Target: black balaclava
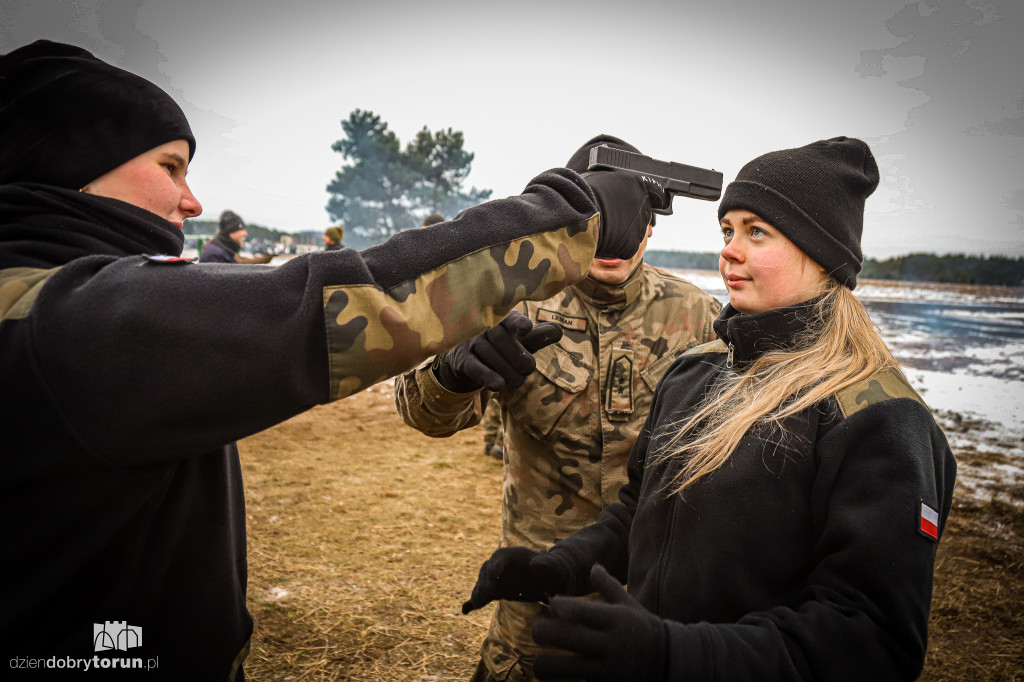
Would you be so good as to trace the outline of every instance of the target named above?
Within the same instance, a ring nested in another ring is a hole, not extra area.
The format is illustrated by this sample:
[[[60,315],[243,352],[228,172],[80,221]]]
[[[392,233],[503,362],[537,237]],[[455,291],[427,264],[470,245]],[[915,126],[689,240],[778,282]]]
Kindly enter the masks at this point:
[[[718,210],[719,221],[730,209],[750,210],[775,227],[830,275],[850,289],[854,289],[863,261],[861,242],[865,201],[873,192],[879,183],[879,171],[871,150],[866,143],[856,138],[836,137],[793,149],[771,152],[756,158],[745,165],[726,189]]]
[[[68,189],[78,189],[133,158],[162,144],[180,139],[188,141],[190,160],[195,154],[195,139],[181,109],[167,93],[146,79],[101,61],[85,50],[74,46],[45,40],[39,40],[0,56],[0,183],[35,182]]]

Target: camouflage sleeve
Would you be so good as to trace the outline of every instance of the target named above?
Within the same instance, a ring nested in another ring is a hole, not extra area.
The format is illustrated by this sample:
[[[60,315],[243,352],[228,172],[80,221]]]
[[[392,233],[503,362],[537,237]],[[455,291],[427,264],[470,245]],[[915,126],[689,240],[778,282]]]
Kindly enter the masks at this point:
[[[489,396],[487,391],[475,391],[467,393],[453,393],[440,385],[430,368],[431,360],[397,377],[395,383],[395,405],[407,425],[430,437],[447,437],[463,429],[480,424],[484,407]]]
[[[713,328],[713,323],[721,311],[722,305],[716,298],[708,294],[706,294],[703,300],[704,315],[703,316],[703,323],[699,328],[695,330],[695,336],[699,343],[703,344],[714,340],[718,338]]]
[[[461,430],[475,426],[484,419],[484,414],[497,419],[500,431],[500,413],[496,414],[487,411],[488,402],[494,397],[500,395],[484,389],[467,393],[454,393],[441,386],[431,369],[433,356],[416,368],[395,377],[395,406],[407,425],[430,437],[448,437]],[[527,306],[522,302],[513,307],[528,316]],[[497,406],[491,406],[492,411],[498,412]]]
[[[595,251],[599,220],[590,190],[578,175],[564,169],[540,175],[521,196],[489,202],[467,210],[451,221],[428,228],[403,232],[380,247],[363,252],[371,281],[326,286],[323,291],[330,367],[330,400],[336,400],[396,374],[497,324],[521,300],[543,300],[585,277]]]

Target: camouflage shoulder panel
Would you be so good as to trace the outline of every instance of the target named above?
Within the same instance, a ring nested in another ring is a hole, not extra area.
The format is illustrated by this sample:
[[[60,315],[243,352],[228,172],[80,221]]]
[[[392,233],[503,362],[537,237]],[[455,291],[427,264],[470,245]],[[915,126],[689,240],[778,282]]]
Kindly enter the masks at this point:
[[[709,354],[712,353],[728,353],[728,348],[722,339],[714,339],[716,340],[704,344],[692,347],[683,353],[683,355]]]
[[[902,372],[898,369],[887,369],[843,389],[836,393],[836,397],[845,419],[852,415],[875,404],[894,399],[907,398],[917,401],[927,408],[926,404],[917,392],[910,386]]]
[[[21,319],[27,317],[38,294],[46,280],[60,268],[45,269],[17,267],[0,270],[0,320]]]

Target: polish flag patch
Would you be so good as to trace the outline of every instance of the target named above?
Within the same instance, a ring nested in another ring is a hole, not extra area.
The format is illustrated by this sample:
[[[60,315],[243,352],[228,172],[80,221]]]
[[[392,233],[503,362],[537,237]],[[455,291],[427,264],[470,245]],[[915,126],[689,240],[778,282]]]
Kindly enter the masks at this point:
[[[938,540],[939,522],[939,515],[937,511],[929,506],[922,500],[920,503],[919,526],[919,533],[934,540]]]

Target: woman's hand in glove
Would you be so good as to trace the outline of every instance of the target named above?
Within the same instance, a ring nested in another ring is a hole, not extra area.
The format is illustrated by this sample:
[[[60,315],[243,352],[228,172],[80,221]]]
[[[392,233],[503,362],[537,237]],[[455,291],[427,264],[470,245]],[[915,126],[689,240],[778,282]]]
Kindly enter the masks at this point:
[[[667,647],[667,635],[664,621],[644,608],[599,564],[591,569],[591,583],[608,603],[568,597],[554,597],[549,605],[554,618],[540,621],[533,627],[533,637],[538,644],[564,649],[576,654],[571,656],[547,654],[538,655],[533,671],[539,679],[569,678],[595,681],[655,681],[664,678]]]
[[[496,599],[531,602],[546,600],[552,595],[564,592],[568,582],[567,569],[556,559],[546,552],[537,552],[524,547],[508,547],[498,549],[481,567],[477,582],[473,589],[470,599],[462,605],[463,615],[478,609]]]

